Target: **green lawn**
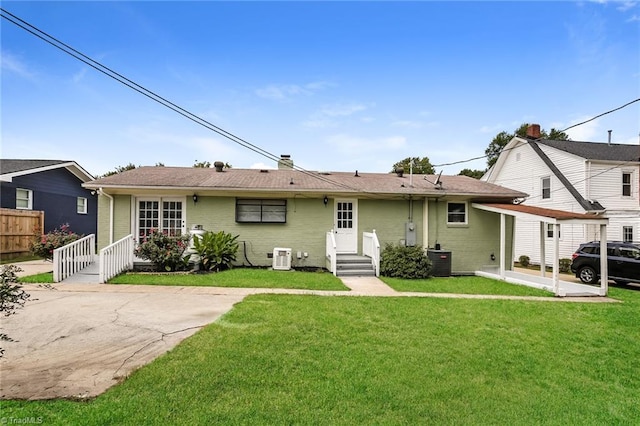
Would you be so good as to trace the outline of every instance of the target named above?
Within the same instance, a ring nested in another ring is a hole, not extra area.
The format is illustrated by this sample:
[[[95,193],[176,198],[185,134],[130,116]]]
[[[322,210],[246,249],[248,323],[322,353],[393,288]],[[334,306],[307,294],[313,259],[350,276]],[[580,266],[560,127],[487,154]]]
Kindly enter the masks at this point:
[[[432,277],[428,279],[414,280],[409,280],[385,277],[379,278],[395,290],[405,292],[455,293],[464,294],[512,295],[515,296],[543,296],[552,297],[554,296],[551,292],[520,285],[509,284],[504,282],[483,277],[473,276],[468,276],[464,277]]]
[[[255,268],[235,268],[219,273],[191,274],[135,273],[124,273],[110,280],[110,284],[160,285],[167,286],[203,286],[249,288],[272,288],[295,289],[326,290],[349,290],[340,279],[329,273],[323,272],[279,271]]]
[[[21,277],[17,280],[22,283],[53,283],[53,272],[47,272]]]
[[[223,317],[91,402],[55,401],[40,402],[4,401],[2,417],[40,417],[44,424],[247,424],[310,424],[343,425],[366,424],[456,424],[567,425],[636,424],[640,418],[638,360],[640,356],[640,292],[612,287],[610,295],[625,302],[614,304],[424,298],[384,298],[271,295],[250,296]]]

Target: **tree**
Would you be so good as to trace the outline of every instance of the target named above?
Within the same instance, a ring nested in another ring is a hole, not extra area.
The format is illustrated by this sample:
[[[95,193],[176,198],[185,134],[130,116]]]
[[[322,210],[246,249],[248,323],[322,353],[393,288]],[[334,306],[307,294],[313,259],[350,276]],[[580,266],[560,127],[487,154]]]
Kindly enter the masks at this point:
[[[493,139],[485,151],[487,158],[487,162],[488,168],[492,167],[495,163],[500,153],[509,142],[516,136],[526,138],[527,129],[530,124],[528,123],[523,123],[512,133],[508,133],[505,131],[498,133]],[[540,130],[540,139],[563,140],[571,140],[565,132],[552,128],[550,133],[543,129]]]
[[[15,265],[4,265],[0,267],[0,315],[7,316],[13,315],[17,309],[22,308],[27,300],[29,300],[30,295],[23,290],[21,284],[18,282],[17,273],[23,271]],[[10,341],[12,340],[6,333],[0,333],[0,341]],[[0,358],[5,351],[0,347]]]
[[[459,175],[471,177],[477,179],[479,179],[485,174],[486,170],[474,170],[466,168],[459,172]]]
[[[101,176],[99,177],[106,177],[114,175],[130,170],[134,169],[137,167],[132,163],[130,163],[125,166],[117,166],[114,171],[112,171],[108,172]]]
[[[435,174],[435,170],[431,164],[428,157],[422,157],[424,158],[416,157],[408,157],[401,161],[397,162],[394,164],[391,172],[394,173],[401,169],[406,173],[412,172],[415,174]]]
[[[211,163],[209,161],[205,161],[199,162],[196,160],[193,166],[195,168],[209,168],[211,167]]]

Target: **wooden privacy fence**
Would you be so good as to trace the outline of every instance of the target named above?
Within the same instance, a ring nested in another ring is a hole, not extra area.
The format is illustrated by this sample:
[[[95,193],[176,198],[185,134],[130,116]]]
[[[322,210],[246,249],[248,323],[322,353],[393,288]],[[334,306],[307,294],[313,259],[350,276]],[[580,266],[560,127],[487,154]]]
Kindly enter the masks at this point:
[[[21,210],[0,208],[0,257],[5,258],[9,258],[27,254],[29,253],[29,246],[35,235],[40,235],[44,227],[44,211]]]

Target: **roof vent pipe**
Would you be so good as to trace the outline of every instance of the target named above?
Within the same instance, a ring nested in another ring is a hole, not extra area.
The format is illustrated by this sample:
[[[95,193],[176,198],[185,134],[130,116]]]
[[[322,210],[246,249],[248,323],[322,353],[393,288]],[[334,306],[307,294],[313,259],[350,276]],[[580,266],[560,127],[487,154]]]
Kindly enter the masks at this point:
[[[215,163],[214,161],[214,165],[216,172],[222,172],[224,167],[224,163],[220,161],[216,161]]]
[[[608,130],[608,144],[611,145],[611,140],[612,130]]]

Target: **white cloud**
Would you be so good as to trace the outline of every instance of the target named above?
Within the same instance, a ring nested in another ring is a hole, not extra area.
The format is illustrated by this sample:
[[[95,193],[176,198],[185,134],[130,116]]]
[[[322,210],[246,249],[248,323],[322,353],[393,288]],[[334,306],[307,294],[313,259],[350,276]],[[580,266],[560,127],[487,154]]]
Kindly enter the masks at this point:
[[[331,117],[342,116],[349,116],[362,111],[363,111],[369,108],[366,105],[357,103],[350,103],[346,104],[338,104],[326,106],[322,107],[320,114]]]
[[[577,141],[587,141],[602,140],[601,136],[602,132],[596,119],[587,123],[577,126],[566,131],[570,139]],[[568,127],[572,125],[577,124],[592,117],[584,116],[583,117],[573,120]],[[558,127],[564,127],[563,125]]]
[[[320,81],[316,82],[313,82],[302,85],[292,84],[271,84],[255,90],[256,95],[262,98],[279,101],[286,100],[296,96],[305,95],[309,96],[319,91],[332,86],[332,84],[327,82]]]
[[[496,134],[501,131],[504,130],[504,126],[501,124],[496,124],[498,125],[488,126],[483,126],[479,129],[480,133],[489,133],[493,134],[496,133]]]
[[[4,51],[4,50],[0,52],[0,62],[2,70],[7,72],[11,72],[25,78],[31,79],[35,77],[35,73],[28,69],[28,66],[17,57],[8,52]]]
[[[618,11],[625,12],[634,8],[638,5],[638,2],[634,1],[624,1],[620,2],[618,7],[616,8]]]
[[[633,14],[629,19],[628,18],[626,22],[639,22],[640,20],[640,15]]]
[[[257,162],[259,163],[255,163],[250,166],[250,169],[256,169],[261,170],[272,169],[276,169],[276,167],[272,166],[273,165],[269,166],[262,162]]]
[[[403,136],[392,136],[380,138],[367,138],[354,136],[346,134],[339,134],[328,137],[327,142],[334,147],[340,152],[346,154],[354,154],[364,150],[370,153],[372,151],[385,151],[389,150],[394,151],[398,150],[406,146],[406,138]]]
[[[406,128],[411,128],[415,129],[424,127],[423,123],[415,121],[407,120],[399,120],[392,123],[391,124],[392,126]]]

